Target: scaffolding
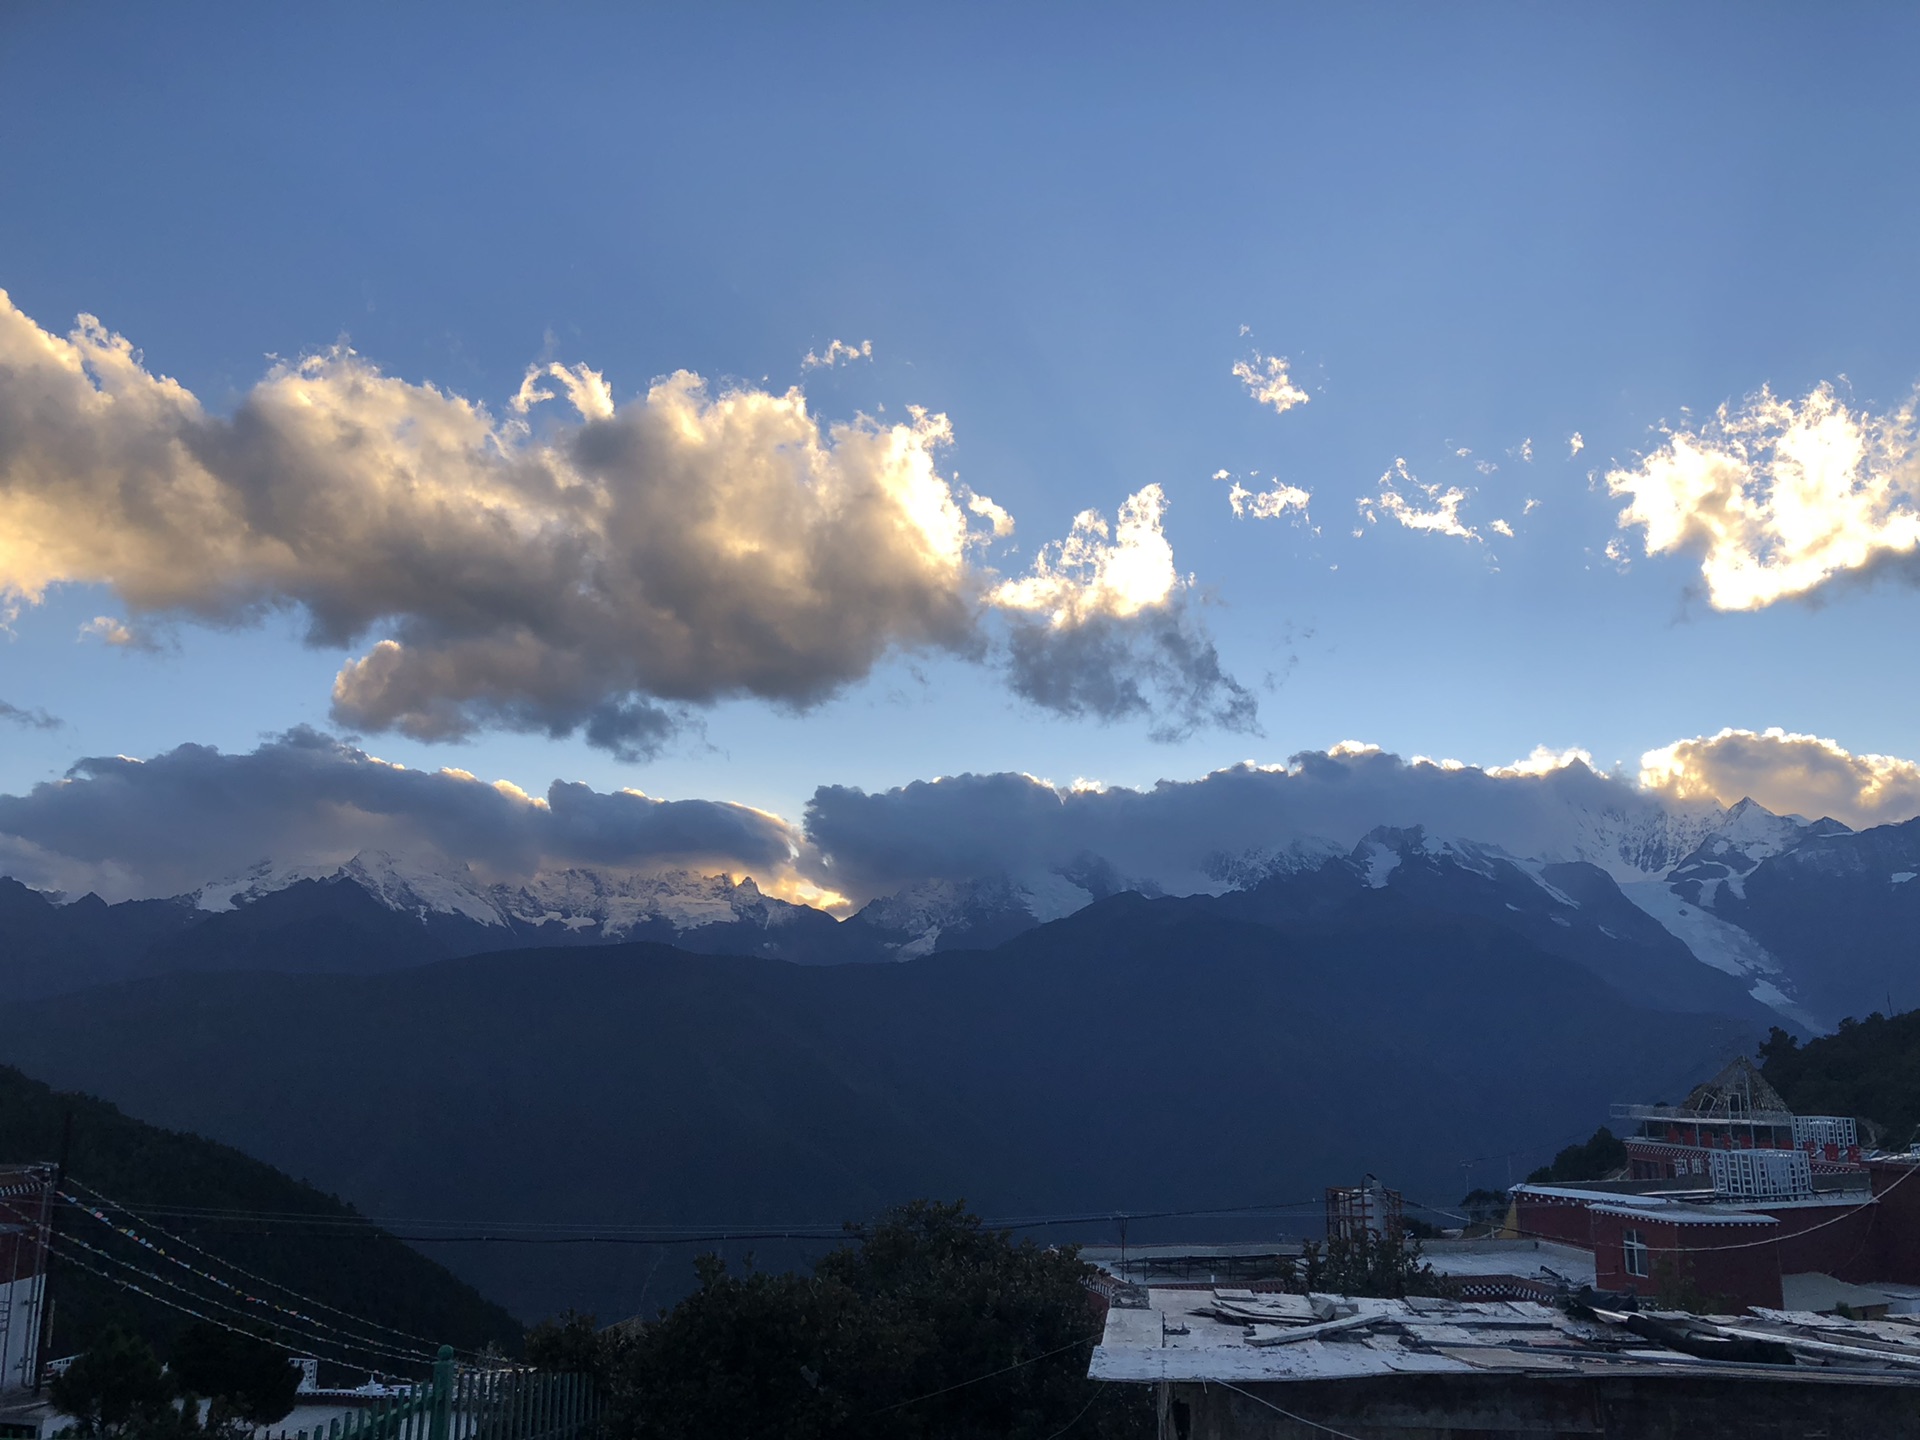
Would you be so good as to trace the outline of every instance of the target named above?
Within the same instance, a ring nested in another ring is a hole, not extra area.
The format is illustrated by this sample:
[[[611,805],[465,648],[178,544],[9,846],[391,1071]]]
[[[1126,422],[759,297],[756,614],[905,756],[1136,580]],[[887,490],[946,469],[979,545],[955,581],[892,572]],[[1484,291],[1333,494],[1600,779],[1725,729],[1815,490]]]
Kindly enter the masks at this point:
[[[1375,1176],[1368,1174],[1360,1185],[1351,1187],[1328,1187],[1325,1193],[1327,1238],[1330,1242],[1337,1239],[1350,1243],[1359,1243],[1363,1238],[1400,1243],[1404,1240],[1403,1199],[1400,1192],[1386,1188]]]

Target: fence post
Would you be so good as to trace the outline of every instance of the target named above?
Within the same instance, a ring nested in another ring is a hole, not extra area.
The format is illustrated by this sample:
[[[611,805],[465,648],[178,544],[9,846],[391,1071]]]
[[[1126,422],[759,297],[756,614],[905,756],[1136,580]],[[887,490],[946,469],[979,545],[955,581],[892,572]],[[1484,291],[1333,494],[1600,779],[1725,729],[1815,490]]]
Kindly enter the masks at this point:
[[[442,1345],[439,1350],[433,1369],[432,1392],[432,1407],[429,1440],[449,1440],[452,1392],[455,1369],[454,1353],[450,1345]]]

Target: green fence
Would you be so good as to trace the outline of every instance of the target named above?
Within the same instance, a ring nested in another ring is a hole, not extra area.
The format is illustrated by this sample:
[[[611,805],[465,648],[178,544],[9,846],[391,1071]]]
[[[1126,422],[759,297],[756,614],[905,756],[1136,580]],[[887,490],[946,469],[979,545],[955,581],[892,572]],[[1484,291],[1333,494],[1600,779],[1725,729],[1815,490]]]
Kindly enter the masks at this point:
[[[599,1403],[589,1376],[514,1369],[480,1369],[458,1367],[450,1348],[442,1346],[432,1379],[331,1421],[324,1429],[279,1432],[278,1440],[582,1440],[591,1434],[599,1415]]]

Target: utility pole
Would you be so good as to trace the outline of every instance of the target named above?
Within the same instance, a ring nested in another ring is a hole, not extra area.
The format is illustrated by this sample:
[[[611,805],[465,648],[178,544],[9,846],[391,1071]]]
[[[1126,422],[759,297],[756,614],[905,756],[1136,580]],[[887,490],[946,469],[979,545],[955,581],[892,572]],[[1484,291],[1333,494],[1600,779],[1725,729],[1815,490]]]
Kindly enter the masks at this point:
[[[41,1256],[43,1271],[40,1312],[36,1318],[38,1331],[32,1390],[37,1397],[40,1393],[51,1340],[51,1325],[54,1297],[51,1284],[54,1258],[51,1245],[56,1230],[61,1201],[60,1196],[70,1164],[73,1129],[73,1110],[69,1105],[64,1116],[61,1146],[54,1177],[54,1194],[48,1209]]]

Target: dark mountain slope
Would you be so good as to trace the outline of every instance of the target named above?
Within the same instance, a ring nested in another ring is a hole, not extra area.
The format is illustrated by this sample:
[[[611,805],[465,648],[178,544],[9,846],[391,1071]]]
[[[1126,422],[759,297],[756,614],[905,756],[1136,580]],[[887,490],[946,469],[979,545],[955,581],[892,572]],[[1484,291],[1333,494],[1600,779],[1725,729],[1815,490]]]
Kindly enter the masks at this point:
[[[645,946],[496,953],[385,975],[179,975],[15,1007],[0,1017],[0,1054],[62,1084],[86,1084],[165,1124],[192,1125],[324,1181],[375,1215],[729,1226],[858,1218],[912,1195],[964,1196],[990,1216],[1315,1200],[1324,1185],[1375,1169],[1428,1198],[1458,1194],[1462,1159],[1531,1146],[1543,1158],[1617,1099],[1668,1093],[1753,1040],[1742,1022],[1641,1009],[1582,970],[1489,923],[1427,914],[1273,928],[1220,917],[1206,903],[1119,896],[985,953],[953,952],[899,965],[809,968]],[[645,1251],[467,1245],[433,1252],[528,1316],[572,1304],[623,1314],[684,1272],[684,1251],[672,1254],[662,1283]]]
[[[89,1095],[57,1093],[13,1069],[0,1065],[0,1165],[57,1160],[67,1116],[72,1114],[71,1176],[131,1209],[247,1211],[284,1217],[271,1223],[175,1215],[158,1220],[164,1228],[225,1259],[361,1318],[469,1349],[491,1342],[512,1348],[520,1330],[511,1317],[436,1264],[375,1227],[351,1224],[356,1213],[341,1201],[224,1144],[146,1124]],[[53,1355],[83,1349],[106,1323],[126,1319],[156,1338],[187,1322],[177,1312],[154,1304],[71,1265],[56,1270]],[[223,1293],[130,1248],[92,1218],[70,1212],[59,1220],[60,1229],[75,1239],[136,1260],[218,1301]],[[131,1276],[68,1243],[75,1255],[100,1269]],[[393,1358],[374,1356],[367,1361],[392,1367]]]
[[[64,906],[11,878],[0,877],[0,988],[13,997],[77,989],[143,974],[139,959],[152,945],[192,925],[196,917],[190,905],[176,900],[146,900],[109,905],[94,894]]]

